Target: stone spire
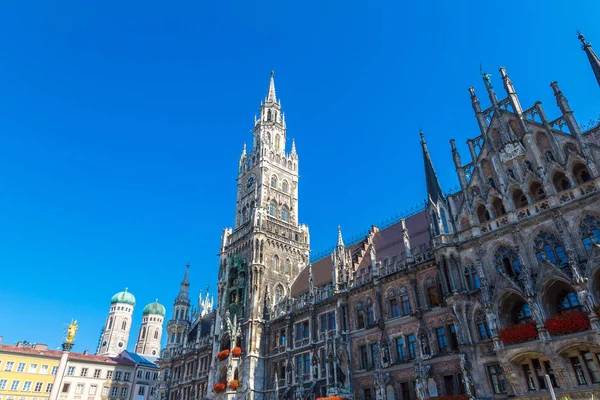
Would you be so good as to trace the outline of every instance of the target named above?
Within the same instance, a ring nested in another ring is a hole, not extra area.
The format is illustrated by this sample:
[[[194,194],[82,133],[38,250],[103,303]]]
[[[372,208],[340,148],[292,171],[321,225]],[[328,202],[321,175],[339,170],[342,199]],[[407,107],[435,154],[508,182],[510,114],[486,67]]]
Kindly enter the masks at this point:
[[[436,174],[433,165],[428,149],[426,141],[424,137],[424,134],[421,130],[420,134],[423,153],[426,181],[428,195],[430,199],[433,203],[436,203],[444,197]]]
[[[188,278],[190,265],[189,261],[186,265],[186,269],[183,280],[180,285],[180,290],[176,300],[176,302],[185,302],[189,303],[189,276]]]
[[[592,44],[585,40],[584,35],[580,32],[578,32],[578,38],[582,43],[582,49],[586,54],[590,63],[595,76],[598,83],[600,86],[600,58],[596,54],[592,48]]]
[[[341,225],[340,227],[338,224],[338,235],[337,246],[340,247],[344,247],[343,237],[342,239]]]
[[[271,71],[269,88],[266,100],[266,103],[272,102],[276,102],[276,96],[274,80],[274,70]]]

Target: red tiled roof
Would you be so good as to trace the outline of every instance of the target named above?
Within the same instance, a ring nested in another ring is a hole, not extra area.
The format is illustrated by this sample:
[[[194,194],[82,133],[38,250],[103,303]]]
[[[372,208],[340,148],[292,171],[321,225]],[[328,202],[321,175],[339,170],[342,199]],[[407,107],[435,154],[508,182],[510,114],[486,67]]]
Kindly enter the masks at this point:
[[[128,365],[132,366],[136,364],[131,361],[124,358],[113,357],[96,355],[77,353],[69,353],[69,360],[89,362],[113,364]]]
[[[401,223],[398,222],[380,231],[374,226],[375,232],[373,238],[378,262],[397,256],[398,261],[405,257],[405,251]],[[425,211],[422,211],[405,219],[410,240],[412,253],[416,254],[430,247],[431,241],[428,222]],[[312,268],[316,287],[327,285],[332,282],[332,267],[331,257],[328,255],[313,263]],[[364,268],[371,263],[367,242],[367,236],[365,239],[348,247],[351,253],[356,270]],[[304,268],[293,283],[291,290],[292,298],[308,291],[308,268]]]
[[[37,349],[30,347],[17,346],[13,345],[4,344],[0,344],[0,352],[6,352],[15,353],[34,356],[42,356],[54,358],[60,358],[62,354],[62,351],[56,350],[47,350]]]

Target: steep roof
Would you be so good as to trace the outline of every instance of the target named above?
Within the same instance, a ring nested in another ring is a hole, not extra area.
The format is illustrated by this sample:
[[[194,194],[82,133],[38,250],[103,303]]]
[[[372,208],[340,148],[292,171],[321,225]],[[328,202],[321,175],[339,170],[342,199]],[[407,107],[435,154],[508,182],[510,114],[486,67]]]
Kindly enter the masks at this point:
[[[374,227],[373,240],[378,261],[382,261],[396,257],[398,261],[405,257],[405,251],[401,221],[381,230]],[[413,254],[418,253],[430,248],[431,242],[428,223],[425,211],[421,211],[405,219]],[[330,256],[325,256],[312,264],[315,287],[323,286],[332,282],[332,262]],[[355,269],[359,270],[368,266],[371,262],[367,244],[367,236],[363,240],[346,247],[351,253]],[[291,296],[295,297],[308,291],[308,268],[303,268],[291,287]]]

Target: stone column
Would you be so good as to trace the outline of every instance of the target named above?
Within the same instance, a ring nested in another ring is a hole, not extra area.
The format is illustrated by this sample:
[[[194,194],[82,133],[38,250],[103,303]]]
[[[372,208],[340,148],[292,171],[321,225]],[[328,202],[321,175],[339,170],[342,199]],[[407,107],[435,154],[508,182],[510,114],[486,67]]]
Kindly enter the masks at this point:
[[[62,353],[57,372],[54,381],[49,399],[50,400],[57,400],[59,395],[64,375],[68,362],[68,357],[71,350],[74,344],[72,343],[66,342],[62,344],[63,353]]]

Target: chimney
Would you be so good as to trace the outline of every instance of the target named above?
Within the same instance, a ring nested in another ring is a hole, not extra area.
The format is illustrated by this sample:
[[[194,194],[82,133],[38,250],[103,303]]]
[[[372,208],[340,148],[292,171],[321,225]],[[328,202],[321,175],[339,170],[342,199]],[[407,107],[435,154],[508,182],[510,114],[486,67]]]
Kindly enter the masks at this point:
[[[84,350],[83,355],[88,355],[89,354],[88,350]]]

